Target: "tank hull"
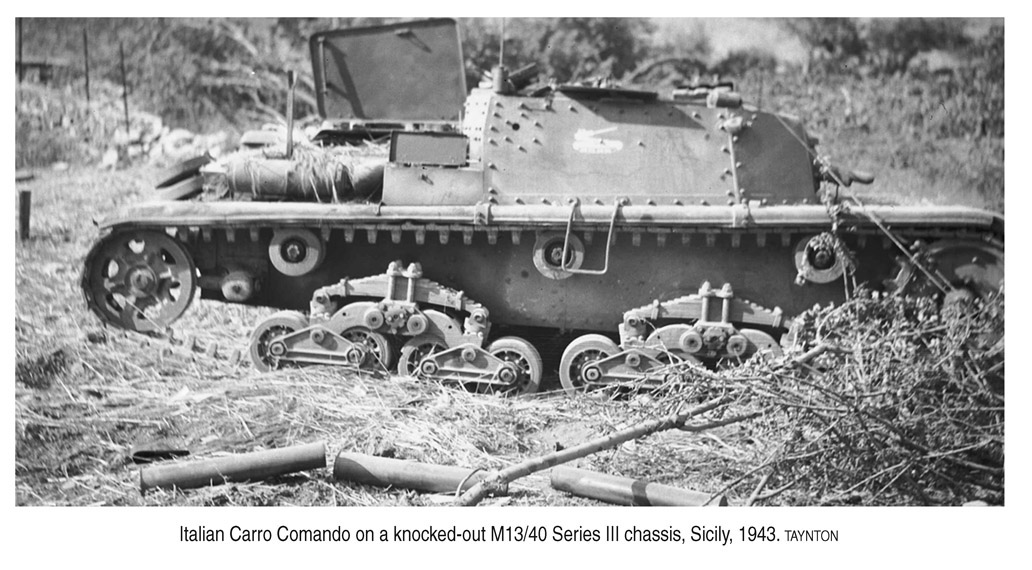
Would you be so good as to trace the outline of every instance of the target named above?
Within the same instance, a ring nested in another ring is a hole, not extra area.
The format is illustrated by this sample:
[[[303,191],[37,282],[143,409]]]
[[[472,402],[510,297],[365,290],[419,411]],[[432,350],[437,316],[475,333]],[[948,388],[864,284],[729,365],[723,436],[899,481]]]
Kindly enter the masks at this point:
[[[457,25],[446,19],[315,34],[311,43],[317,102],[326,122],[317,135],[277,152],[255,152],[207,164],[190,185],[203,178],[203,196],[131,205],[102,226],[107,233],[87,256],[82,283],[86,301],[103,321],[132,330],[159,333],[181,315],[198,289],[205,298],[284,309],[254,326],[249,353],[257,370],[270,370],[285,364],[330,364],[380,370],[397,363],[397,372],[508,393],[531,393],[540,385],[543,363],[540,340],[556,331],[578,333],[559,357],[559,379],[568,392],[659,375],[670,365],[778,355],[797,315],[812,307],[845,300],[861,282],[876,291],[913,293],[957,300],[991,294],[1003,281],[1003,217],[966,208],[871,206],[840,196],[841,187],[873,181],[873,176],[829,164],[799,119],[748,104],[727,83],[641,91],[602,81],[572,84],[537,81],[534,71],[493,69],[490,80],[467,92]]]
[[[599,269],[606,265],[606,242],[615,206],[499,206],[485,210],[478,207],[406,207],[280,203],[208,203],[178,202],[134,205],[104,225],[113,232],[155,230],[173,233],[196,262],[203,296],[223,300],[220,277],[243,268],[262,283],[245,304],[305,310],[314,291],[326,284],[381,273],[387,262],[420,263],[427,278],[461,291],[490,309],[494,324],[612,332],[627,309],[692,294],[705,282],[733,285],[736,296],[771,310],[778,309],[787,319],[815,305],[841,301],[845,294],[842,281],[797,284],[798,269],[793,255],[801,242],[827,230],[831,221],[824,206],[760,207],[617,207],[607,271],[600,275],[574,275],[559,279],[549,278],[534,262],[535,247],[543,236],[564,237],[567,227],[584,244],[583,269]],[[961,208],[882,207],[845,212],[839,216],[839,234],[855,258],[855,279],[879,290],[898,273],[901,253],[871,219],[880,220],[909,241],[954,239],[1002,241],[1002,218],[991,213]],[[307,228],[325,241],[325,260],[314,270],[299,276],[284,275],[269,262],[269,244],[276,229]]]

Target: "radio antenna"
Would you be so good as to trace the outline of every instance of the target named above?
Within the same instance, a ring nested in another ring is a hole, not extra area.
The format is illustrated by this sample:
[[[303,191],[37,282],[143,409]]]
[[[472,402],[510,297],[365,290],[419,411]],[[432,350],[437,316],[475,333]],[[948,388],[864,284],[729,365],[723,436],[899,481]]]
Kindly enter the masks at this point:
[[[504,16],[501,20],[500,47],[499,50],[499,67],[504,66],[504,56],[505,34],[505,19]]]

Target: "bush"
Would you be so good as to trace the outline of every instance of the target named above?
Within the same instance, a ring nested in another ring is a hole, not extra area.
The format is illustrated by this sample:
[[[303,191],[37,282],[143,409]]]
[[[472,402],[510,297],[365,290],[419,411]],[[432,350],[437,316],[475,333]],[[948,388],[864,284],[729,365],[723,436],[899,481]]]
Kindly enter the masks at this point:
[[[745,364],[713,374],[685,365],[678,388],[664,398],[681,403],[716,394],[735,396],[734,414],[753,411],[763,414],[750,427],[751,451],[738,469],[764,478],[781,502],[792,504],[862,504],[866,505],[961,504],[977,499],[993,505],[1004,503],[1004,298],[1002,293],[971,305],[941,307],[932,299],[860,295],[841,305],[813,309],[801,316],[796,341],[799,352],[776,360],[753,359]]]

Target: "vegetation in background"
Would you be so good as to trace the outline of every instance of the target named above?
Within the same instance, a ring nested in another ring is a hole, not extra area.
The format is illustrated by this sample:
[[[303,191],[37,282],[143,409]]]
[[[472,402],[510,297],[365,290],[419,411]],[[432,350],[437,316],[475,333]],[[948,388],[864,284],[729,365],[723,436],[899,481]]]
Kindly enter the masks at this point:
[[[603,392],[575,399],[555,394],[526,399],[500,399],[413,380],[342,376],[339,369],[308,368],[256,377],[251,368],[229,365],[225,356],[247,345],[250,328],[270,310],[200,299],[175,327],[203,346],[219,343],[221,358],[101,327],[80,299],[79,270],[97,231],[91,221],[151,194],[149,164],[109,173],[75,167],[19,184],[33,191],[33,237],[16,248],[15,504],[214,505],[427,505],[443,499],[407,491],[330,483],[323,474],[289,476],[262,483],[226,485],[188,492],[138,493],[138,470],[128,451],[141,442],[179,441],[199,458],[325,439],[338,448],[438,463],[495,468],[592,439],[697,397],[699,378],[686,377],[680,392],[639,394],[610,401]],[[974,500],[1004,503],[1003,294],[962,315],[941,314],[921,301],[855,299],[849,303],[810,311],[801,341],[837,347],[806,367],[791,368],[755,361],[712,373],[743,396],[728,411],[766,411],[756,422],[725,427],[704,437],[673,430],[590,456],[581,467],[727,495],[734,504],[958,504]],[[735,80],[748,101],[804,117],[835,163],[876,171],[880,179],[870,191],[896,199],[974,204],[1003,209],[1003,29],[976,39],[961,39],[955,22],[812,20],[797,32],[810,45],[810,60],[796,69],[759,48],[717,56],[700,28],[686,27],[685,36],[657,36],[649,20],[507,20],[506,66],[513,68],[535,60],[546,74],[563,81],[611,75],[629,85],[674,85],[718,76]],[[334,25],[329,19],[186,20],[45,20],[25,19],[26,54],[63,57],[70,65],[52,85],[25,84],[18,88],[16,164],[45,165],[57,160],[90,165],[122,121],[118,42],[125,42],[132,108],[159,114],[167,125],[200,131],[253,128],[283,112],[286,69],[302,71],[298,115],[313,114],[306,37]],[[500,20],[463,20],[468,73],[474,77],[497,62]],[[544,475],[525,479],[493,504],[534,505],[596,504],[550,491]],[[923,48],[948,48],[962,64],[946,74],[923,68],[890,39],[895,25]],[[91,36],[91,105],[86,107],[80,61],[83,25]],[[340,26],[386,22],[367,19],[337,21]]]
[[[872,192],[895,201],[957,203],[1003,210],[1003,115],[1003,26],[976,37],[966,32],[968,21],[945,19],[798,19],[777,21],[809,47],[809,59],[798,67],[777,59],[775,46],[715,55],[703,27],[686,22],[680,33],[658,33],[654,21],[646,19],[556,18],[505,20],[505,65],[511,69],[535,62],[545,78],[563,82],[609,77],[630,86],[672,86],[717,78],[735,80],[749,102],[801,116],[823,141],[821,149],[838,163],[875,172],[879,179]],[[64,59],[68,64],[55,88],[66,98],[80,99],[85,95],[82,62],[82,29],[89,30],[92,87],[113,94],[120,94],[119,44],[124,44],[132,108],[158,114],[166,125],[204,132],[247,129],[283,119],[288,69],[300,72],[296,115],[314,117],[316,112],[307,41],[312,33],[329,29],[391,22],[382,18],[344,19],[143,19],[24,19],[22,24],[26,55]],[[82,118],[27,119],[19,106],[16,160],[19,166],[43,165],[54,160],[82,160],[97,153],[74,150],[81,133],[39,132],[39,124],[85,124]],[[502,19],[461,19],[468,85],[473,86],[499,61]],[[948,70],[930,68],[922,57],[934,49],[952,62]],[[111,128],[96,126],[90,144],[101,145]]]

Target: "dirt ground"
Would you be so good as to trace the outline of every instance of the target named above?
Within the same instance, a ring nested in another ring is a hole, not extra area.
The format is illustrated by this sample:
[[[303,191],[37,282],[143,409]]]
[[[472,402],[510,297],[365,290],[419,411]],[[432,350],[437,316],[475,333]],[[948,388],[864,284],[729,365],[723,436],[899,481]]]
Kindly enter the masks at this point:
[[[672,429],[591,454],[570,465],[728,498],[729,504],[926,504],[1003,503],[1004,293],[977,302],[975,311],[951,312],[934,300],[859,295],[844,304],[805,313],[812,322],[799,330],[811,346],[833,337],[839,347],[796,377],[790,355],[778,362],[745,362],[712,372],[696,369],[682,373],[673,390],[651,392],[601,391],[567,397],[547,375],[540,394],[512,398],[471,392],[425,380],[315,366],[259,373],[246,357],[251,329],[274,310],[196,300],[167,336],[148,336],[105,326],[87,309],[80,290],[80,273],[87,252],[99,233],[94,221],[152,193],[154,171],[141,167],[115,171],[41,171],[17,188],[32,191],[32,236],[15,246],[15,502],[19,505],[436,505],[454,502],[455,497],[335,481],[330,467],[340,451],[489,471],[498,470],[659,418],[718,394],[735,393],[735,398],[699,422],[756,413],[758,417],[695,432]],[[140,490],[145,460],[208,459],[324,441],[327,467],[253,482],[228,484],[190,490]],[[514,481],[507,496],[488,498],[486,504],[523,506],[598,505],[595,501],[552,490],[547,470]],[[541,352],[559,352],[559,344]]]
[[[140,491],[140,465],[133,461],[134,453],[167,449],[188,452],[190,458],[208,458],[320,441],[326,441],[329,464],[340,450],[472,468],[497,469],[605,434],[656,416],[648,395],[614,402],[601,395],[571,398],[553,390],[532,397],[512,398],[476,394],[415,379],[351,373],[316,367],[261,374],[252,369],[245,356],[251,327],[272,311],[198,300],[174,326],[173,339],[153,338],[104,326],[86,307],[78,286],[84,257],[99,233],[93,222],[152,192],[153,171],[143,167],[117,171],[75,170],[37,172],[33,180],[17,183],[20,190],[32,190],[32,237],[16,244],[15,502],[20,505],[430,505],[449,501],[453,498],[334,481],[330,469],[308,471],[255,483],[239,483],[185,491]],[[576,466],[726,495],[732,503],[744,501],[756,480],[741,477],[758,448],[741,427],[731,426],[702,434],[669,431],[590,456]],[[599,504],[551,490],[545,472],[516,481],[508,497],[488,499],[489,503],[523,505]]]

